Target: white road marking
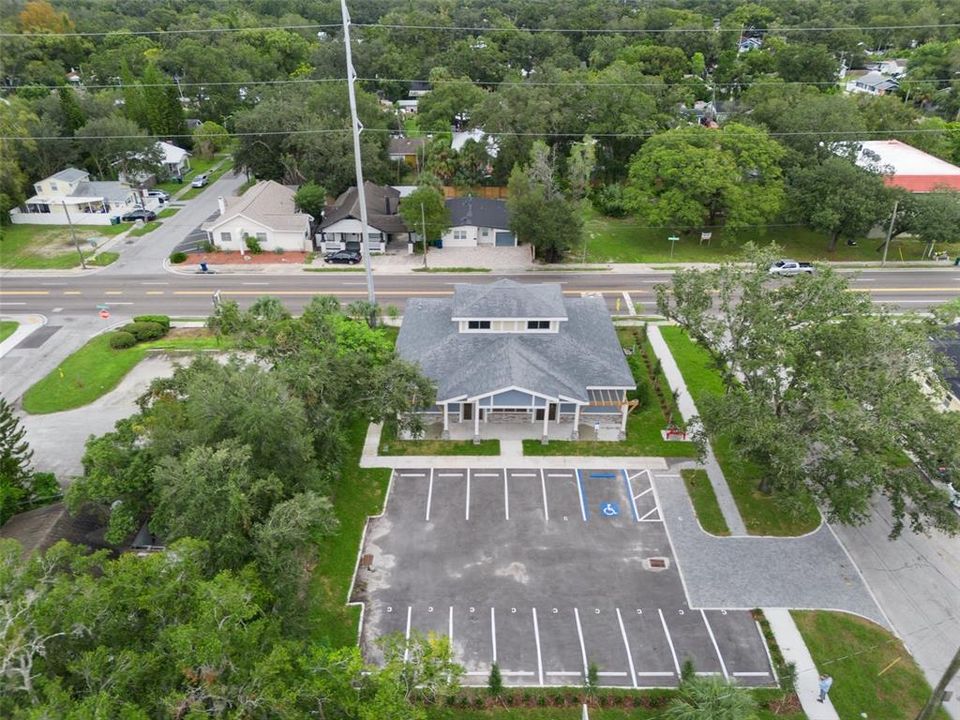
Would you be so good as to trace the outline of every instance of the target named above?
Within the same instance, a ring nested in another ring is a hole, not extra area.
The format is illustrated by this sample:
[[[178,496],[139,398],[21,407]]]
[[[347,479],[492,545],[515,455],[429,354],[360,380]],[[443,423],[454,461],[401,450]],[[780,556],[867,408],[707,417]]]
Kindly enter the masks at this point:
[[[165,286],[170,284],[167,282],[142,282],[141,285],[145,285]]]
[[[625,677],[629,674],[624,671],[598,671],[597,673],[598,677]]]
[[[532,608],[532,614],[537,653],[538,675],[540,686],[544,685],[544,676],[539,632],[536,608]]]
[[[0,300],[0,303],[5,306],[22,306],[28,304],[25,302],[9,302],[4,300]]]
[[[630,500],[635,520],[639,522],[639,514],[636,502],[636,498],[637,496],[633,495],[633,489],[631,481],[625,469],[622,470],[628,489],[628,493],[631,497]]]
[[[681,474],[669,474],[657,473],[657,477],[662,479],[663,478],[668,478],[677,479],[681,478]]]
[[[561,472],[550,470],[544,470],[548,477],[569,478],[574,477],[574,473],[566,472]]]
[[[681,674],[681,670],[671,636],[661,609],[658,608],[658,612],[665,635],[668,643],[675,668],[675,672],[678,678]]]
[[[578,494],[580,502],[582,518],[584,522],[587,522],[587,512],[585,502],[584,493],[584,489],[582,485],[582,481],[579,470],[577,470],[577,484]]]
[[[648,522],[661,522],[660,518],[654,518],[647,520],[648,517],[659,510],[658,506],[653,508],[653,509],[647,512],[644,516],[640,517],[638,521],[641,522],[647,521]]]
[[[430,479],[428,489],[428,494],[427,498],[426,507],[425,519],[428,523],[430,520],[430,514],[432,501],[433,479],[433,474],[431,470]]]
[[[713,631],[708,619],[703,608],[700,612],[712,643],[718,657],[723,675],[726,680],[729,680],[729,674],[728,672]]]
[[[635,500],[651,492],[654,488],[650,487],[636,495],[633,496],[634,500]]]
[[[699,671],[694,673],[697,676],[717,676],[722,673],[715,671]]]
[[[582,673],[579,671],[548,671],[544,674],[549,675],[562,676],[581,677]]]
[[[731,673],[735,677],[767,677],[771,674],[766,671],[761,671],[759,672],[737,672]]]
[[[133,302],[128,302],[110,301],[109,304],[111,306],[123,306],[132,305],[135,303]]]
[[[265,286],[271,284],[268,282],[242,282],[241,285],[256,286]]]
[[[574,607],[574,613],[578,635],[582,658],[583,668],[583,677],[586,678],[588,674],[588,664],[580,619],[578,609]]]
[[[536,673],[533,671],[501,671],[501,675],[509,677],[512,676],[534,676]]]
[[[53,308],[52,312],[55,313],[59,313],[63,311],[63,308],[61,307],[55,307],[57,308]]]
[[[639,677],[674,677],[675,673],[671,671],[639,671],[635,674]]]
[[[630,316],[636,315],[636,311],[632,300],[629,293],[627,291],[623,291],[622,294],[625,301],[628,312]]]
[[[474,471],[473,476],[478,477],[499,477],[501,473],[487,473],[475,472]]]
[[[497,662],[497,655],[496,632],[495,612],[495,608],[491,606],[491,628],[492,650],[492,662],[495,663]]]
[[[509,504],[508,481],[508,476],[506,472],[504,472],[503,479],[504,492],[505,512],[505,519],[509,521]]]
[[[454,473],[446,472],[436,472],[435,475],[437,477],[451,477],[458,478],[462,477],[462,473],[458,472],[452,472]]]
[[[619,608],[616,608],[616,613],[627,656],[632,682],[634,688],[638,687],[637,678],[631,651],[621,613]]]
[[[449,606],[448,623],[448,638],[451,649],[453,644],[453,606]]]
[[[470,515],[470,476],[468,472],[466,479],[466,491],[465,514],[465,519],[469,521]]]
[[[401,472],[397,474],[401,477],[426,477],[425,473]]]
[[[536,477],[538,473],[534,472],[522,472],[512,471],[511,474],[514,477]]]
[[[412,607],[408,605],[407,614],[405,636],[404,662],[408,662],[409,652],[409,641],[411,630]]]
[[[545,478],[542,474],[541,477],[542,497],[543,501],[544,517],[545,522],[549,522],[548,505]]]

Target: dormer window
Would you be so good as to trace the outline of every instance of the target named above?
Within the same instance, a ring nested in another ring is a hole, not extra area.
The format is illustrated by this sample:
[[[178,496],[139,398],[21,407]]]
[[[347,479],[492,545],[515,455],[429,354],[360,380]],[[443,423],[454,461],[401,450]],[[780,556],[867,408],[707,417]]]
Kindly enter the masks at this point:
[[[551,322],[548,320],[528,320],[527,323],[527,330],[549,330],[551,327]]]
[[[487,320],[472,320],[468,322],[468,329],[473,330],[489,330],[491,327],[491,321]]]

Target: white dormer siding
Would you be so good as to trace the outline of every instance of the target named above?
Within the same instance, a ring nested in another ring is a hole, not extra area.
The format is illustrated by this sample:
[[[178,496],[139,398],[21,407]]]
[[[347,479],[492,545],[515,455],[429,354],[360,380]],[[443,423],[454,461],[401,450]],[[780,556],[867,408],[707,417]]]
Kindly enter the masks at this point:
[[[561,319],[539,319],[472,319],[468,320],[462,319],[458,321],[459,333],[559,333]]]

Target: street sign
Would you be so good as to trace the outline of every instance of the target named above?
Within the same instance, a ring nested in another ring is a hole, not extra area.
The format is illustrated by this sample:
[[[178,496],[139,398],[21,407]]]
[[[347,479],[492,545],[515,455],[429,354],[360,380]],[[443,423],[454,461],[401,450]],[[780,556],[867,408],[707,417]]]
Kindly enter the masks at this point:
[[[600,503],[600,514],[605,517],[613,518],[618,516],[620,512],[618,503],[608,501]]]
[[[110,315],[109,311],[105,309],[104,310],[100,310],[99,314],[100,318],[105,319],[109,319]]]
[[[668,237],[668,241],[671,243],[670,258],[673,259],[674,248],[676,243],[680,240],[679,236],[672,235]]]
[[[109,306],[106,304],[98,304],[96,307],[97,310],[108,310]]]

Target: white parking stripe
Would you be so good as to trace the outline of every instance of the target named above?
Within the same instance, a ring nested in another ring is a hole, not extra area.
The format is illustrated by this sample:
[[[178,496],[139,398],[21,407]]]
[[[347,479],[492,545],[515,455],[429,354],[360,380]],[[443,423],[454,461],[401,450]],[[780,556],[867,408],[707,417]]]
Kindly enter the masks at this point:
[[[449,606],[448,625],[448,638],[451,649],[453,645],[453,606]]]
[[[771,674],[766,671],[760,671],[758,672],[737,672],[731,673],[735,677],[767,677]]]
[[[681,670],[673,643],[662,610],[658,608],[658,612],[665,635],[668,643],[675,668],[676,674],[678,678],[681,674]]]
[[[582,675],[580,671],[548,671],[544,674],[549,675],[561,676],[576,677],[581,677]]]
[[[494,473],[484,472],[475,472],[471,474],[475,477],[497,477],[501,476],[499,472]]]
[[[398,474],[402,477],[426,477],[426,473],[399,472]]]
[[[468,474],[466,478],[466,491],[465,514],[465,519],[469,521],[470,515],[470,475]]]
[[[574,607],[574,614],[581,652],[583,667],[583,677],[586,678],[588,673],[588,664],[580,619],[578,609]]]
[[[597,673],[598,677],[625,677],[629,674],[624,671],[598,671]]]
[[[635,500],[651,492],[654,488],[650,487],[636,495],[633,496]]]
[[[408,606],[406,623],[404,657],[404,662],[408,662],[409,652],[409,641],[411,630],[412,607]]]
[[[548,506],[546,486],[545,477],[541,474],[542,497],[543,501],[544,517],[545,522],[549,522]]]
[[[449,477],[460,478],[463,474],[459,472],[449,473],[451,472],[436,472],[435,475],[437,477]]]
[[[425,519],[428,523],[430,520],[430,514],[432,501],[433,479],[433,473],[431,470],[430,477],[426,507]]]
[[[633,514],[635,521],[639,521],[639,514],[636,502],[636,497],[638,496],[633,495],[633,488],[629,477],[625,469],[622,470],[623,475],[626,480],[627,489],[630,496],[630,500]]]
[[[649,511],[639,518],[638,522],[645,522],[643,521],[652,522],[660,522],[660,517],[648,519],[653,513],[658,512],[659,508],[655,507]]]
[[[674,677],[675,673],[671,671],[640,671],[635,674],[639,677]]]
[[[494,607],[491,607],[491,628],[492,650],[492,662],[497,663],[497,653],[496,632],[495,609]]]
[[[682,476],[679,474],[669,474],[657,473],[657,477],[660,478],[667,478],[678,479]]]
[[[511,474],[514,477],[536,477],[538,473],[532,472],[532,473],[512,471]]]
[[[504,472],[503,479],[504,494],[505,512],[505,519],[509,521],[509,503],[508,480],[508,476],[506,472]]]
[[[539,684],[544,686],[544,677],[540,639],[536,608],[532,608],[532,614],[536,645],[538,670]]]
[[[627,310],[629,315],[634,316],[637,314],[632,299],[627,291],[623,291],[622,294],[625,301]]]
[[[620,609],[616,607],[616,613],[628,661],[632,683],[634,688],[638,687],[637,678],[631,651]]]
[[[725,679],[729,680],[729,674],[728,672],[713,631],[708,619],[703,608],[700,612],[712,643],[718,657],[722,672]]]

